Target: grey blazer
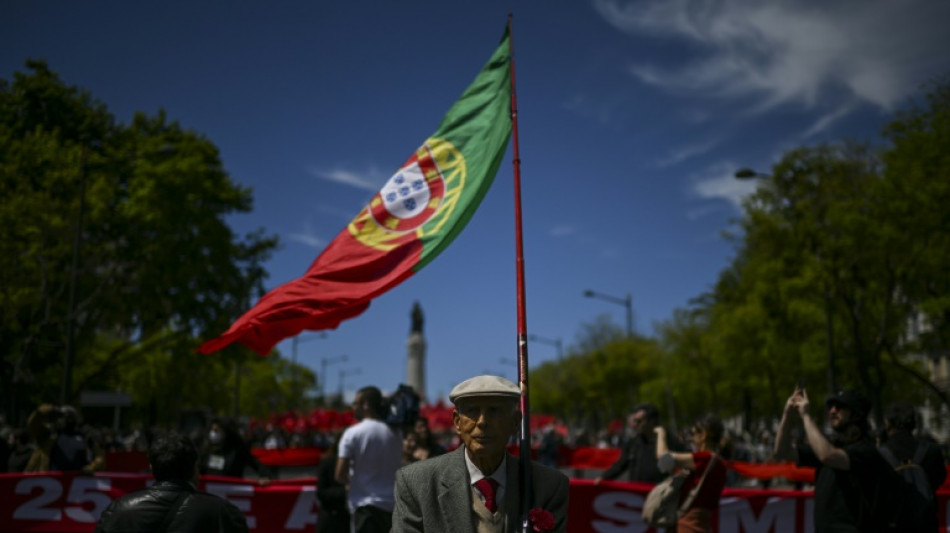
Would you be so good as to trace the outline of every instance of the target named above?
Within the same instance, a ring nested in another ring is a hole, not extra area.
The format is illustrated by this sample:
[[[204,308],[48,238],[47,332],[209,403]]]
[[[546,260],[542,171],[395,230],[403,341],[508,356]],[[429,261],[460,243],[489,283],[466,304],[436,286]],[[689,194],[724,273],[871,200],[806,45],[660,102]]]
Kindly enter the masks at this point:
[[[397,471],[395,489],[395,505],[391,532],[476,533],[470,478],[464,458],[464,447],[460,447],[453,452],[406,466]],[[559,472],[532,461],[532,474],[534,489],[534,506],[553,513],[555,523],[554,532],[566,532],[569,488],[568,478]],[[517,457],[509,455],[507,463],[507,483],[505,491],[506,533],[520,532],[518,475],[519,461]]]

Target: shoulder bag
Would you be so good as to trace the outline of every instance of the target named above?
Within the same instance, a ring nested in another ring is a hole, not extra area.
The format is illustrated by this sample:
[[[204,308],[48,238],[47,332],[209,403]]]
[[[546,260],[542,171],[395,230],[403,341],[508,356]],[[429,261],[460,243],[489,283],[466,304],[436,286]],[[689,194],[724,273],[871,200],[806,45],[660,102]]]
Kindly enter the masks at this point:
[[[642,518],[646,524],[656,527],[675,527],[679,518],[692,504],[699,492],[707,475],[718,457],[713,453],[711,459],[698,483],[690,492],[681,505],[679,503],[679,495],[684,482],[688,475],[684,472],[679,472],[670,476],[656,485],[648,494],[644,503],[642,511]]]

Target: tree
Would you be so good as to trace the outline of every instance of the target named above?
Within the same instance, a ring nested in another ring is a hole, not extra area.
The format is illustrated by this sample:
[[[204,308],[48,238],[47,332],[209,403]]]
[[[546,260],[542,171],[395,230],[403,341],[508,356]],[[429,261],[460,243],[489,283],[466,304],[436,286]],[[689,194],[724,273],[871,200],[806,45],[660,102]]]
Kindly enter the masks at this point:
[[[198,339],[221,331],[261,292],[266,273],[262,265],[277,245],[277,240],[259,231],[239,238],[225,222],[225,217],[252,210],[251,190],[236,184],[223,169],[217,149],[208,139],[167,119],[163,111],[151,116],[138,112],[129,125],[119,124],[104,106],[85,91],[66,84],[42,62],[29,61],[26,73],[17,73],[12,83],[0,81],[0,280],[0,386],[11,392],[7,409],[17,414],[56,397],[72,364],[74,376],[63,390],[66,402],[76,402],[78,390],[128,387],[142,380],[173,384],[187,364],[190,376],[213,383],[227,379],[229,368],[223,359],[203,358],[199,363],[193,351]],[[136,400],[153,401],[138,396],[150,394],[133,387]],[[189,388],[176,401],[188,403]],[[243,350],[237,347],[222,357],[231,357]]]
[[[923,99],[903,109],[883,131],[890,144],[883,156],[885,167],[881,194],[887,201],[879,204],[875,217],[895,221],[884,229],[882,245],[890,249],[899,260],[889,265],[891,274],[899,281],[899,291],[895,296],[908,312],[899,340],[889,339],[884,348],[891,362],[920,381],[925,381],[914,368],[903,364],[902,359],[909,354],[920,354],[934,361],[950,353],[950,280],[946,274],[950,265],[950,189],[950,76],[930,83]],[[948,383],[942,383],[942,388],[926,383],[949,406],[947,394]]]
[[[947,383],[932,383],[921,366],[920,356],[936,361],[950,353],[950,235],[950,107],[950,85],[946,80],[932,83],[924,99],[899,112],[883,132],[888,143],[880,148],[851,142],[805,147],[789,151],[774,167],[767,183],[745,201],[734,261],[721,274],[713,290],[697,299],[692,309],[680,310],[659,329],[664,348],[671,353],[675,371],[670,377],[679,404],[686,413],[701,405],[710,405],[728,415],[744,410],[748,419],[779,412],[785,395],[803,377],[815,399],[844,386],[866,390],[878,410],[896,398],[920,402],[926,392],[948,406]],[[697,390],[694,380],[705,383]]]
[[[594,322],[581,325],[573,347],[569,347],[567,356],[560,360],[546,362],[532,371],[532,404],[537,412],[551,413],[592,428],[602,427],[612,419],[624,416],[635,403],[642,401],[646,394],[662,397],[663,389],[655,384],[660,378],[658,369],[663,356],[654,340],[640,337],[627,338],[625,330],[611,321],[608,315],[600,315]]]
[[[863,389],[878,409],[895,398],[913,399],[911,377],[937,391],[909,358],[913,347],[906,342],[908,319],[916,314],[910,288],[943,283],[943,277],[921,267],[921,251],[936,237],[908,230],[924,222],[909,211],[894,208],[905,200],[884,169],[878,151],[862,144],[844,143],[797,149],[787,153],[774,168],[769,183],[747,201],[736,258],[698,310],[707,325],[686,339],[704,348],[710,358],[705,375],[715,380],[711,390],[713,406],[722,400],[715,395],[722,389],[768,398],[774,413],[780,412],[783,396],[775,391],[790,391],[798,378],[806,378],[814,398],[845,386]],[[674,342],[667,349],[679,354],[690,345],[680,337],[695,325],[674,322],[666,336]],[[733,409],[743,401],[734,397],[723,403]],[[938,235],[948,232],[932,224],[928,226]],[[921,187],[934,191],[943,188],[920,183]],[[728,368],[728,373],[712,374],[718,368]]]

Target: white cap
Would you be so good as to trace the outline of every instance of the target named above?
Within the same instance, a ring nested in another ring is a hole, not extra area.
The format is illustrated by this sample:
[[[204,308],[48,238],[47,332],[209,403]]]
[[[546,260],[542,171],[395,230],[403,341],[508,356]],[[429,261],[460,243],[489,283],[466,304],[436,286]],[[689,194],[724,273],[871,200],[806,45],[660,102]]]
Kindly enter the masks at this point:
[[[454,404],[460,399],[471,397],[502,397],[509,398],[514,400],[520,398],[521,394],[520,389],[516,384],[502,377],[489,375],[484,375],[471,378],[455,386],[452,390],[449,397]]]

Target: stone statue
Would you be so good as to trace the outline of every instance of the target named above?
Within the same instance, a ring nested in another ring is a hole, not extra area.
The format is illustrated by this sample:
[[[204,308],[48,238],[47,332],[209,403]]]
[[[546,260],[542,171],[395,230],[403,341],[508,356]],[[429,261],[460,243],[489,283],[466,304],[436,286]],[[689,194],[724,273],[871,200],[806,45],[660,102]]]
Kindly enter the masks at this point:
[[[411,328],[410,333],[423,333],[423,326],[424,320],[423,313],[421,307],[418,302],[414,302],[414,304],[411,313]]]

